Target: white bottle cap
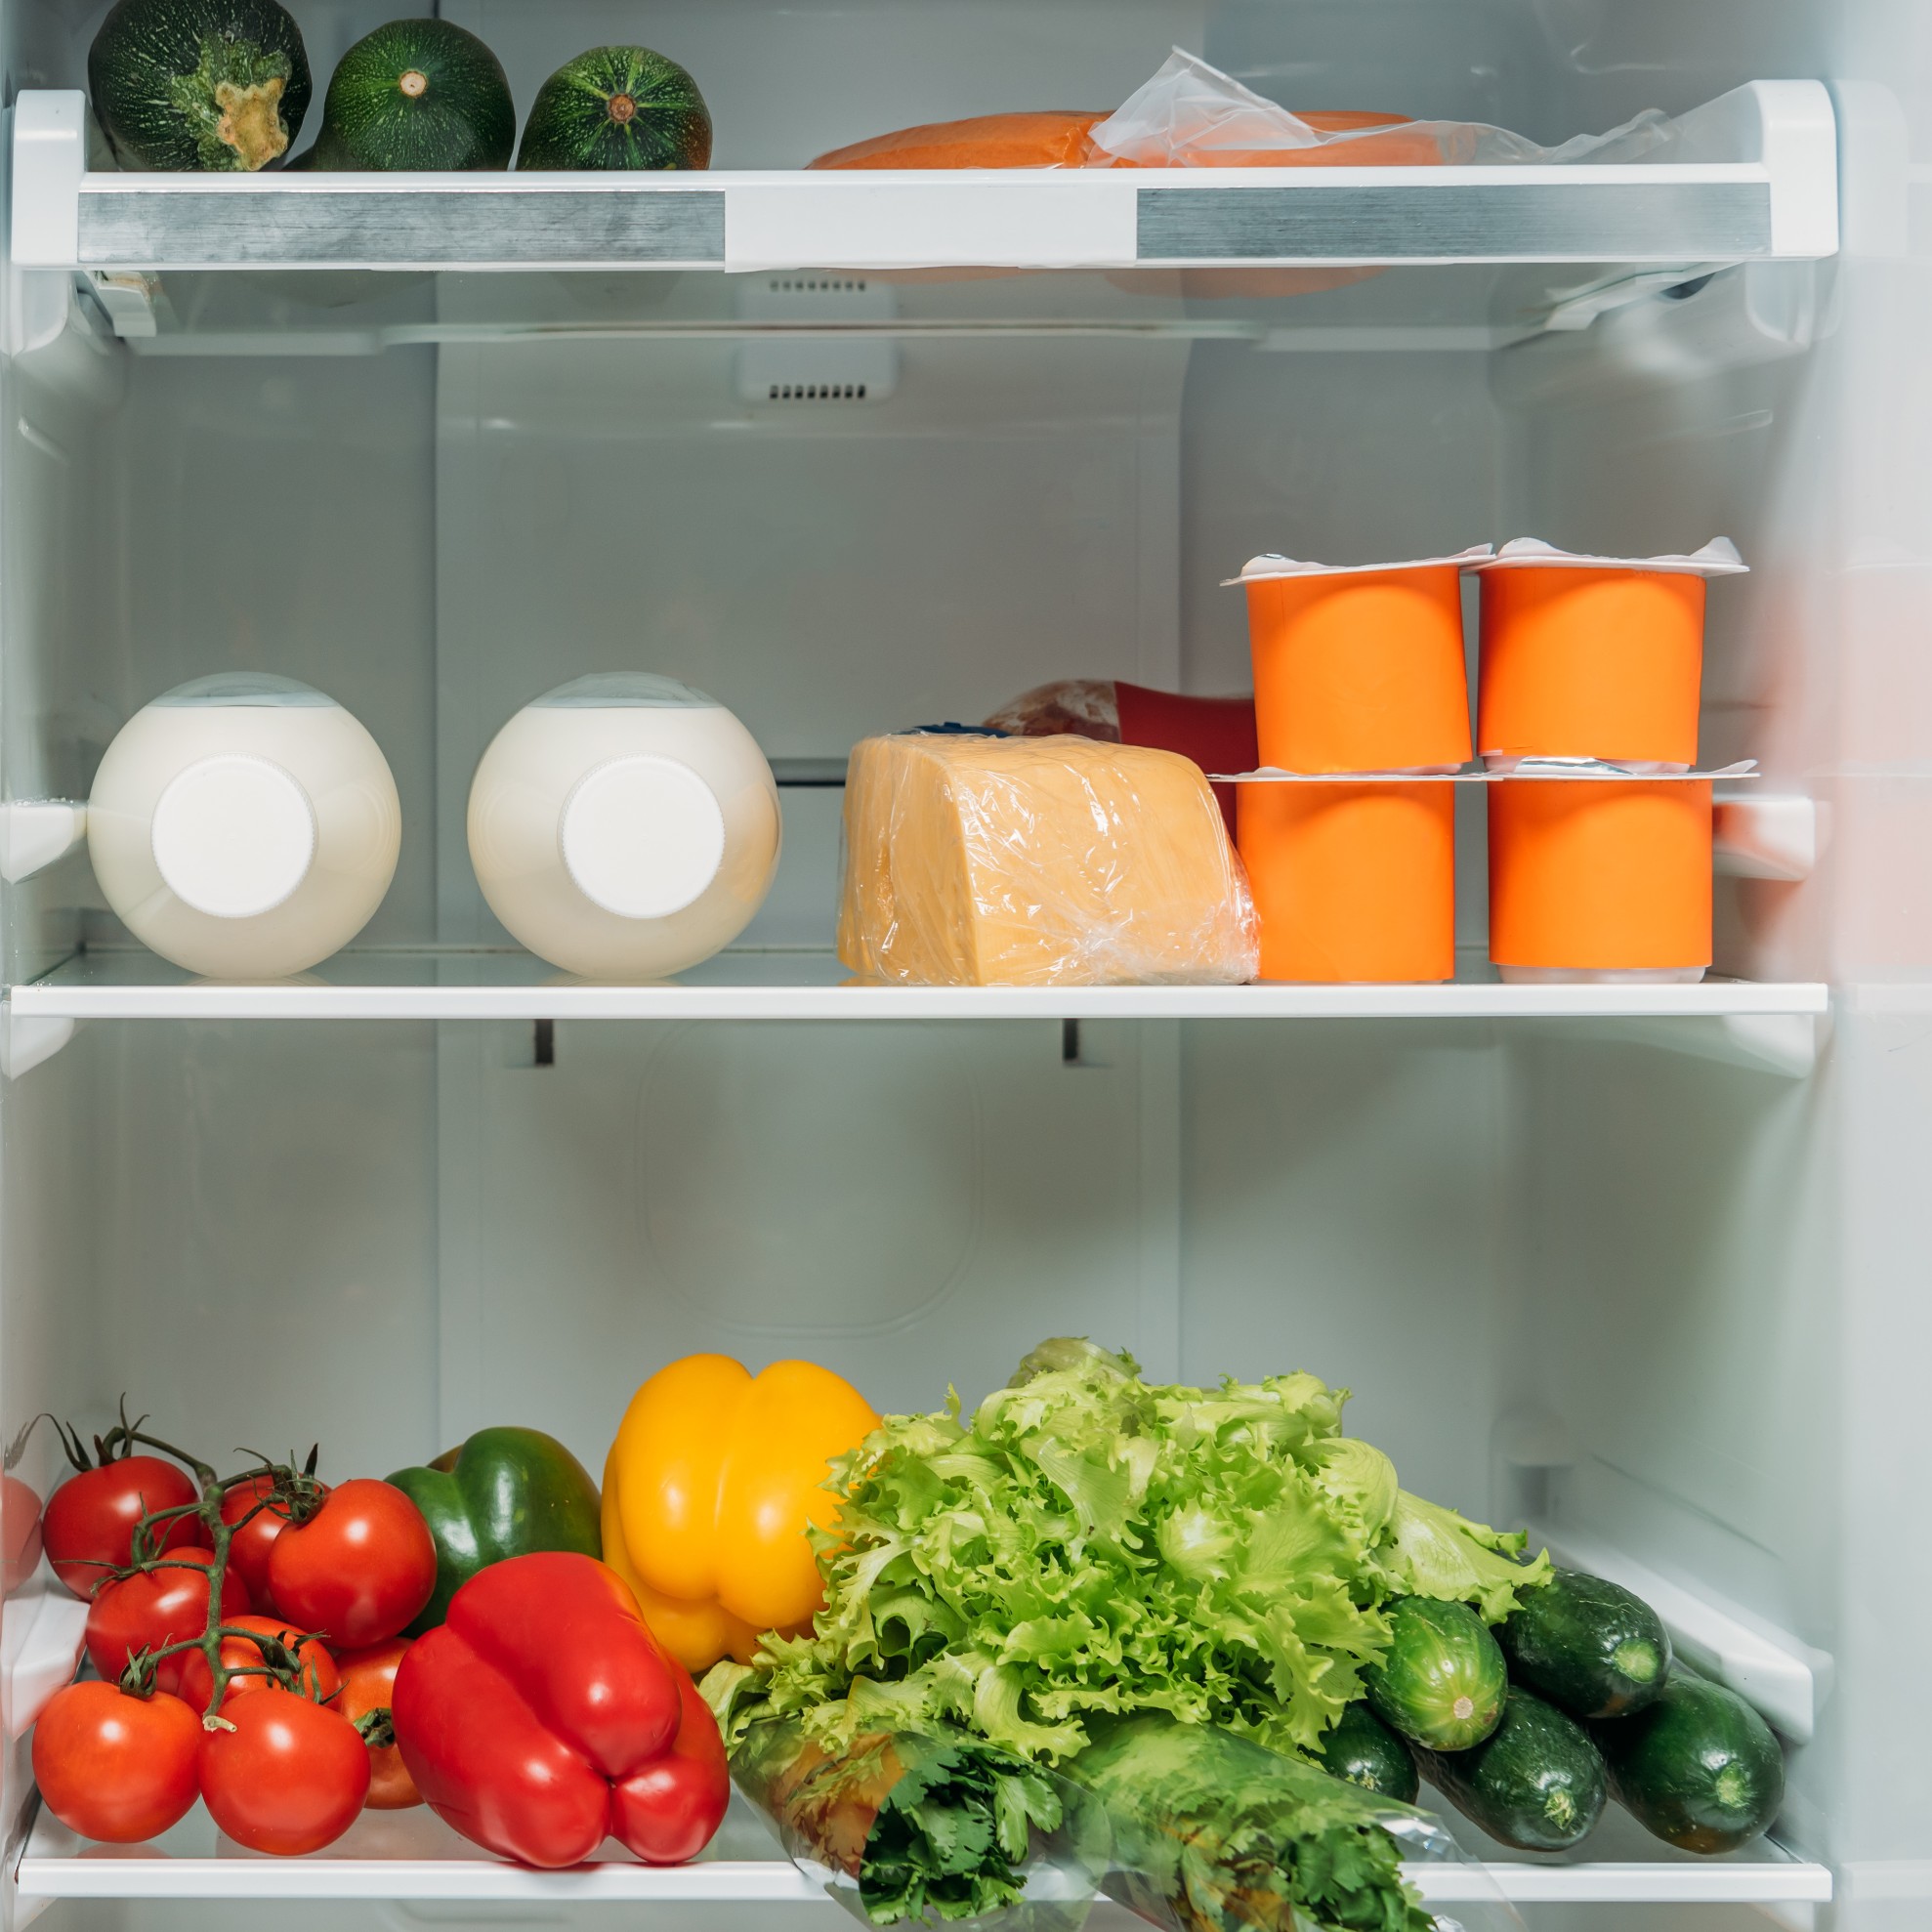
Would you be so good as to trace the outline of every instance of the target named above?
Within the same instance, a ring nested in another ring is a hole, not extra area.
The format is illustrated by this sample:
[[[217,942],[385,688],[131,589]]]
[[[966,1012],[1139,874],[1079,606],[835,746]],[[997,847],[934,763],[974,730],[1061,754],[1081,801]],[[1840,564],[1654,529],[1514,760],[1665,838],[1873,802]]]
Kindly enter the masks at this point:
[[[313,808],[303,786],[279,765],[253,755],[226,754],[203,759],[182,770],[162,792],[150,823],[152,855],[165,884],[186,905],[210,916],[231,919],[254,917],[281,904],[299,888],[314,861],[317,832]]]
[[[664,756],[639,755],[610,760],[580,778],[565,805],[560,825],[561,853],[571,879],[594,903],[612,914],[631,919],[664,918],[694,903],[719,874],[727,839],[723,813],[712,790],[692,767]]]

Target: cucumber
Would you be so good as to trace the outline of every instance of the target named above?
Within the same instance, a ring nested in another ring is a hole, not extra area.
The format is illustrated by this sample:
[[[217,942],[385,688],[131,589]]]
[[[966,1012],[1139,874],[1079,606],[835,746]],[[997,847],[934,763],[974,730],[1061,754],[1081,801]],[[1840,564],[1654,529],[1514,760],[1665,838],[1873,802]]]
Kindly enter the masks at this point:
[[[1519,1608],[1496,1631],[1513,1682],[1523,1684],[1577,1719],[1605,1719],[1627,1715],[1650,1703],[1662,1690],[1672,1657],[1668,1637],[1656,1614],[1635,1595],[1611,1581],[1558,1567],[1545,1586],[1523,1592]]]
[[[122,166],[135,171],[259,171],[284,155],[303,123],[313,87],[302,36],[292,17],[274,0],[119,0],[101,24],[88,53],[88,79],[95,115]]]
[[[585,53],[551,76],[540,89],[525,123],[517,168],[531,171],[701,169],[708,167],[712,144],[711,118],[693,78],[679,64],[650,50],[636,47],[602,47]]]
[[[1420,1783],[1409,1749],[1364,1701],[1348,1703],[1318,1748],[1318,1760],[1330,1775],[1404,1803],[1414,1802]]]
[[[1702,1678],[1677,1662],[1657,1699],[1633,1715],[1593,1725],[1590,1730],[1607,1763],[1612,1793],[1653,1834],[1691,1853],[1717,1854],[1735,1850],[1760,1835],[1775,1820],[1784,1794],[1784,1763],[1777,1740],[1757,1712],[1732,1691]]]
[[[482,40],[455,23],[436,19],[405,19],[381,26],[347,50],[326,90],[315,166],[328,171],[499,171],[508,170],[518,138],[514,103],[501,63]]]
[[[1423,1773],[1454,1806],[1494,1839],[1523,1851],[1563,1851],[1577,1843],[1593,1828],[1606,1803],[1607,1778],[1603,1757],[1584,1730],[1565,1713],[1523,1690],[1511,1688],[1496,1731],[1473,1748],[1453,1753],[1418,1752]]]
[[[1437,1751],[1467,1750],[1491,1733],[1500,1718],[1507,1690],[1504,1659],[1489,1629],[1467,1604],[1406,1596],[1387,1606],[1392,1634],[1387,1656],[1365,1673],[1368,1700],[1376,1714],[1405,1738]]]

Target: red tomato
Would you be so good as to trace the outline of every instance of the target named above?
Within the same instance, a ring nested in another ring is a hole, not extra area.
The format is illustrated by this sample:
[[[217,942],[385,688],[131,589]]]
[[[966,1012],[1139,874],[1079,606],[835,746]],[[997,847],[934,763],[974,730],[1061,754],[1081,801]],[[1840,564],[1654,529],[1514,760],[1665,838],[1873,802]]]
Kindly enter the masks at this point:
[[[232,1727],[204,1732],[198,1754],[201,1796],[220,1829],[250,1850],[296,1856],[322,1848],[340,1836],[361,1810],[370,1776],[369,1754],[352,1724],[336,1712],[284,1690],[273,1689],[231,1702],[225,1714]]]
[[[363,1650],[342,1653],[336,1659],[343,1685],[335,1706],[352,1723],[374,1709],[390,1707],[398,1666],[414,1640],[399,1638]],[[378,1810],[410,1808],[424,1802],[395,1744],[384,1746],[369,1745],[371,1775],[366,1806]]]
[[[111,1684],[119,1678],[133,1650],[156,1648],[202,1634],[208,1621],[210,1551],[196,1548],[172,1551],[162,1567],[109,1581],[96,1596],[87,1616],[86,1649],[100,1676]],[[229,1570],[221,1587],[221,1614],[226,1622],[250,1612],[246,1586]],[[196,1654],[189,1652],[164,1659],[155,1670],[158,1689],[180,1696],[183,1669]]]
[[[64,1687],[49,1701],[35,1725],[31,1750],[32,1772],[48,1808],[66,1826],[85,1837],[112,1843],[135,1843],[153,1837],[178,1822],[194,1803],[197,1789],[196,1768],[202,1734],[199,1717],[185,1701],[161,1692],[141,1700],[106,1682],[85,1681]]]
[[[0,1476],[0,1556],[4,1556],[4,1575],[0,1581],[6,1596],[14,1595],[37,1569],[43,1543],[40,1496],[29,1486],[11,1475]]]
[[[274,1607],[269,1580],[269,1556],[274,1541],[290,1521],[282,1506],[272,1504],[257,1511],[232,1535],[230,1545],[230,1565],[245,1581],[256,1605],[267,1612]],[[221,1507],[222,1520],[231,1526],[239,1522],[258,1501],[273,1492],[273,1478],[256,1475],[232,1487],[226,1492]],[[324,1496],[329,1492],[326,1485],[317,1485]]]
[[[318,1640],[312,1638],[295,1647],[303,1669],[304,1693],[322,1702],[335,1697],[342,1683],[334,1659]],[[200,1653],[183,1653],[179,1695],[198,1712],[206,1709],[213,1687],[205,1661]],[[243,1636],[224,1637],[220,1651],[226,1667],[259,1668],[266,1661],[259,1646]],[[229,1627],[291,1640],[299,1633],[280,1617],[246,1615],[223,1617]],[[273,1687],[272,1678],[256,1675],[239,1675],[229,1680],[223,1707],[236,1696]]]
[[[416,1506],[399,1489],[380,1480],[356,1479],[337,1486],[317,1513],[303,1524],[286,1526],[273,1543],[270,1565],[271,1593],[279,1612],[303,1629],[315,1631],[339,1649],[361,1649],[399,1632],[427,1605],[436,1583],[437,1556],[432,1534]]]
[[[181,1467],[158,1456],[134,1455],[74,1475],[55,1490],[47,1504],[43,1524],[45,1547],[58,1576],[77,1597],[89,1598],[110,1571],[129,1564],[133,1532],[143,1515],[197,1501],[197,1491],[191,1478]],[[162,1548],[206,1546],[207,1536],[197,1517],[185,1516],[168,1525]]]

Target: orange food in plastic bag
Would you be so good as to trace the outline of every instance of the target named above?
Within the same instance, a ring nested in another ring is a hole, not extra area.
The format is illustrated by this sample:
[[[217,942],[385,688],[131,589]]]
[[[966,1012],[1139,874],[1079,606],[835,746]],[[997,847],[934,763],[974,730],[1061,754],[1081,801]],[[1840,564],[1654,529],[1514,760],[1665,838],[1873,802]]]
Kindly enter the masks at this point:
[[[1116,167],[1135,166],[1092,146],[1089,130],[1111,117],[1108,111],[1045,110],[989,115],[908,128],[877,136],[823,154],[808,164],[813,169],[966,169]],[[1438,165],[1443,159],[1440,144],[1433,132],[1401,133],[1409,117],[1378,112],[1337,110],[1303,112],[1297,117],[1323,134],[1387,127],[1389,134],[1314,147],[1200,151],[1188,155],[1186,165],[1228,167]]]
[[[877,136],[822,154],[808,164],[813,169],[953,169],[1079,167],[1087,164],[1089,129],[1108,117],[1107,111],[1049,110],[989,115],[912,127]]]

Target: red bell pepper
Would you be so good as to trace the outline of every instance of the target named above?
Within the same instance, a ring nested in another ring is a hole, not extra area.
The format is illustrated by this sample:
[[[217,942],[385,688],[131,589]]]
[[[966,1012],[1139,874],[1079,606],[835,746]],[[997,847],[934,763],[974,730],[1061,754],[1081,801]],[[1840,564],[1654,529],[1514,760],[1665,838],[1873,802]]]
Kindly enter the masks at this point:
[[[609,1834],[649,1864],[690,1860],[709,1841],[724,1817],[731,1790],[727,1761],[716,1724],[686,1672],[650,1632],[627,1586],[613,1571],[581,1553],[543,1552],[507,1559],[483,1570],[457,1590],[444,1622],[416,1641],[398,1667],[392,1720],[402,1761],[431,1808],[463,1835],[504,1857],[540,1868],[568,1867],[590,1858]]]

